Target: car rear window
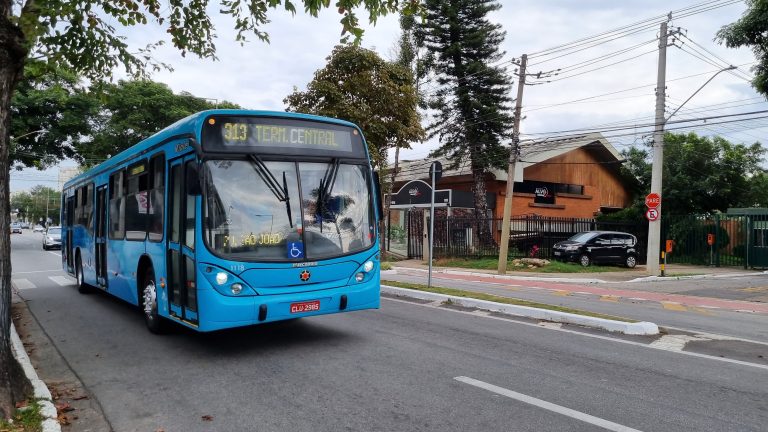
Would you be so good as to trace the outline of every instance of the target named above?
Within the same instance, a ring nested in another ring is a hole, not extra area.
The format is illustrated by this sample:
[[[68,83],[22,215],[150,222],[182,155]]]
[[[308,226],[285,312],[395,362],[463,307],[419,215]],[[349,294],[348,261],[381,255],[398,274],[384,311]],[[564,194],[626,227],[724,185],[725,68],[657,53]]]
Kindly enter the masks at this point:
[[[49,234],[60,234],[61,231],[60,228],[50,228],[48,231]]]

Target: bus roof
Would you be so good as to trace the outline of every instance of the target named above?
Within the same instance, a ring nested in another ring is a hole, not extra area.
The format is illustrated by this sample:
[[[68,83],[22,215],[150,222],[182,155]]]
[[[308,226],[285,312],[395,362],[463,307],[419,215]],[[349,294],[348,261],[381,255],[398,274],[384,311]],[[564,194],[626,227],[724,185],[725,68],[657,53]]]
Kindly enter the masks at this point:
[[[288,112],[236,109],[213,109],[196,113],[182,119],[170,125],[112,157],[82,173],[66,182],[63,187],[66,188],[84,181],[102,170],[109,169],[131,159],[138,154],[147,151],[166,140],[187,135],[193,135],[199,140],[199,135],[204,119],[211,115],[238,115],[271,117],[292,118],[300,120],[313,120],[327,122],[352,127],[358,127],[354,124],[344,120],[308,114]]]

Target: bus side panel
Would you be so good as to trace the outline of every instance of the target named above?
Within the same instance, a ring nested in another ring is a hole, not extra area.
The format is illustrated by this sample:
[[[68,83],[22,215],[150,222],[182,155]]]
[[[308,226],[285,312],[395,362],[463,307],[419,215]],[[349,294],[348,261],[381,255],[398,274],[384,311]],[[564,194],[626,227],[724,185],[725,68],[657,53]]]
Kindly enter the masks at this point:
[[[144,243],[137,241],[115,240],[108,240],[107,257],[108,292],[134,305],[138,305],[138,296],[136,288],[136,274],[139,258],[144,253]]]

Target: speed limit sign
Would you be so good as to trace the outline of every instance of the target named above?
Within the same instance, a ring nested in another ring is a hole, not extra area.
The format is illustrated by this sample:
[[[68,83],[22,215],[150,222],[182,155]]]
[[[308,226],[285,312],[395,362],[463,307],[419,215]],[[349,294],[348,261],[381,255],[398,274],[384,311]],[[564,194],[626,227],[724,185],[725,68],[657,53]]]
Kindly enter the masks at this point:
[[[658,209],[654,208],[650,208],[646,211],[645,215],[648,221],[655,221],[659,219],[660,215],[660,213]]]

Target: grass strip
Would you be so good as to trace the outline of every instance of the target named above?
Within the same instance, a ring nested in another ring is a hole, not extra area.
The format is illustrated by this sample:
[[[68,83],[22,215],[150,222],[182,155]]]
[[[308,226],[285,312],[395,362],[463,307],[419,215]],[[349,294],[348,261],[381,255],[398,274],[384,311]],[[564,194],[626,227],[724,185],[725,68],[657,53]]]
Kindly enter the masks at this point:
[[[508,261],[507,270],[517,272],[548,273],[591,273],[614,272],[628,271],[629,269],[617,266],[607,266],[591,265],[585,268],[579,264],[567,262],[563,262],[551,260],[548,265],[541,267],[536,267],[530,268],[526,265],[516,266],[513,261]],[[498,258],[482,258],[480,259],[439,259],[435,260],[435,265],[443,267],[455,267],[475,269],[496,270],[498,267]]]
[[[13,422],[12,423],[0,418],[0,432],[38,432],[42,430],[42,423],[44,419],[40,413],[40,406],[36,401],[32,401],[22,408],[17,409],[12,418]]]
[[[620,317],[565,307],[529,301],[515,298],[492,295],[493,294],[482,293],[451,288],[434,286],[430,287],[426,285],[395,281],[385,280],[381,280],[382,284],[403,288],[454,296],[489,301],[499,303],[530,307],[592,317],[624,322],[634,323],[639,321]]]

